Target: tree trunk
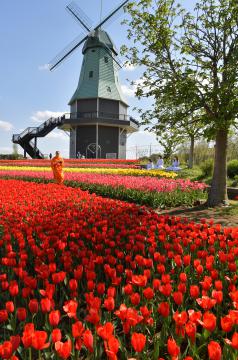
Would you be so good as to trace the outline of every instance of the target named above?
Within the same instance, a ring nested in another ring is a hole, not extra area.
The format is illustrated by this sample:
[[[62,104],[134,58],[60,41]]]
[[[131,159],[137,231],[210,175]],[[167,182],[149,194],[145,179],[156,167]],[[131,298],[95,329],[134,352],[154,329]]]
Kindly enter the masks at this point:
[[[228,129],[217,129],[215,148],[214,170],[213,174],[212,183],[208,198],[208,203],[207,201],[208,206],[213,207],[220,205],[228,204],[227,187],[227,151],[228,133]]]
[[[193,168],[194,158],[194,143],[195,143],[194,139],[194,135],[191,135],[190,138],[190,148],[189,155],[188,168],[191,168],[189,169]]]

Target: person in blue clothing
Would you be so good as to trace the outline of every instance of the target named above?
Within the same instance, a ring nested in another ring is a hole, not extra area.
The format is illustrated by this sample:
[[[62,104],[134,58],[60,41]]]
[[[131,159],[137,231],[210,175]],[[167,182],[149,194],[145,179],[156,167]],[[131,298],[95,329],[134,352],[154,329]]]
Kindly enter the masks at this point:
[[[180,165],[179,161],[177,156],[175,156],[172,162],[172,165],[166,168],[167,171],[180,171],[181,169],[179,165]]]
[[[157,169],[164,169],[164,161],[161,155],[159,155],[159,157],[157,161],[157,163],[155,167]]]
[[[146,164],[146,169],[149,170],[153,169],[154,167],[154,165],[151,159],[149,159],[149,161],[147,165]]]

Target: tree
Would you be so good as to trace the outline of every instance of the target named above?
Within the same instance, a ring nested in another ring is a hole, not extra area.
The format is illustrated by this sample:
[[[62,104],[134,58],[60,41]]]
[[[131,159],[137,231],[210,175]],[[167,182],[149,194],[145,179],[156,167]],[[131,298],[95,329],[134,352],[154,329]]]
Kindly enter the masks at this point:
[[[184,141],[184,138],[180,136],[179,132],[178,131],[174,131],[170,129],[163,129],[163,133],[161,135],[158,139],[159,144],[163,147],[163,153],[165,160],[169,160],[172,156],[177,150],[178,146],[181,142],[182,141]]]
[[[140,0],[139,2],[131,1],[126,8],[131,17],[127,22],[128,26],[128,38],[135,43],[129,48],[123,47],[122,51],[127,55],[128,61],[135,65],[142,65],[145,70],[137,88],[136,94],[138,98],[153,96],[155,100],[153,111],[143,113],[142,119],[146,123],[151,123],[152,127],[156,125],[153,121],[158,118],[160,123],[170,119],[170,109],[172,108],[176,115],[173,120],[199,112],[200,114],[199,121],[204,134],[209,140],[214,139],[216,144],[213,176],[211,188],[208,199],[208,206],[215,206],[227,201],[227,194],[226,183],[227,143],[229,128],[237,122],[238,97],[237,74],[238,48],[238,11],[237,0],[200,0],[195,6],[192,12],[186,11],[174,0]]]
[[[18,148],[17,144],[14,143],[13,146],[12,153],[11,157],[13,158],[11,159],[18,159],[19,155],[18,152]]]
[[[203,134],[201,128],[201,124],[199,120],[199,113],[198,113],[191,116],[186,116],[182,113],[182,119],[174,119],[171,114],[168,119],[163,119],[163,121],[158,121],[158,123],[152,127],[151,131],[155,131],[157,136],[161,136],[163,144],[159,141],[164,147],[170,147],[169,143],[171,143],[171,148],[175,147],[175,149],[178,145],[188,141],[190,142],[189,154],[188,165],[189,169],[193,167],[194,157],[194,152],[195,140],[200,138]],[[168,143],[166,146],[166,139]]]

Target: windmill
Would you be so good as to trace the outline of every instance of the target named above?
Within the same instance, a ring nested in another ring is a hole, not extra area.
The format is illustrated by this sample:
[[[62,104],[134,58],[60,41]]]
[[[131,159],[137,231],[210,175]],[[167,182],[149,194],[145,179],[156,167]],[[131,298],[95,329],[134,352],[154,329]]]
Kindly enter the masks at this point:
[[[138,122],[131,117],[127,115],[128,104],[123,96],[119,80],[118,71],[122,66],[117,58],[118,52],[113,42],[107,32],[101,28],[110,22],[123,8],[129,0],[123,0],[117,8],[100,21],[98,25],[92,27],[90,19],[87,16],[78,6],[75,2],[70,3],[66,8],[67,10],[82,28],[85,33],[81,34],[60,53],[55,57],[49,66],[50,70],[54,70],[58,66],[83,44],[82,52],[83,54],[83,60],[77,88],[69,102],[70,108],[70,113],[57,118],[50,118],[38,127],[29,127],[19,134],[14,134],[12,138],[13,143],[21,145],[24,150],[24,157],[27,153],[34,158],[43,158],[44,156],[37,147],[37,138],[45,136],[56,127],[70,132],[70,158],[75,158],[80,154],[90,158],[126,158],[126,143],[128,134],[138,131]]]
[[[50,64],[50,70],[54,70],[58,66],[72,54],[77,49],[82,45],[83,60],[78,84],[77,88],[69,102],[70,108],[70,114],[66,116],[63,122],[62,129],[70,131],[70,158],[74,158],[79,154],[89,157],[100,157],[104,158],[108,157],[123,158],[126,156],[126,144],[127,134],[134,132],[138,130],[138,123],[127,114],[128,105],[122,93],[121,86],[119,80],[118,71],[122,66],[117,58],[118,54],[116,47],[107,32],[101,28],[111,22],[129,0],[124,0],[112,11],[107,16],[100,20],[99,24],[93,27],[91,21],[75,2],[70,3],[66,8],[84,31],[84,34],[80,34],[75,40],[60,53],[56,56]]]

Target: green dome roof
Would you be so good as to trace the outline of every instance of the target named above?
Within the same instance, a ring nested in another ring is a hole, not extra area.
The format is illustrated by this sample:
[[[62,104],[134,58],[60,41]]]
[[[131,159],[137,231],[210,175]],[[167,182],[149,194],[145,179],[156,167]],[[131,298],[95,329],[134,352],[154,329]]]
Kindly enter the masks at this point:
[[[102,47],[106,46],[107,47],[116,55],[118,55],[118,52],[113,42],[108,34],[104,31],[100,29],[96,29],[98,30],[93,31],[89,34],[88,38],[85,43],[83,48],[82,53],[85,54],[85,53],[89,48]]]

